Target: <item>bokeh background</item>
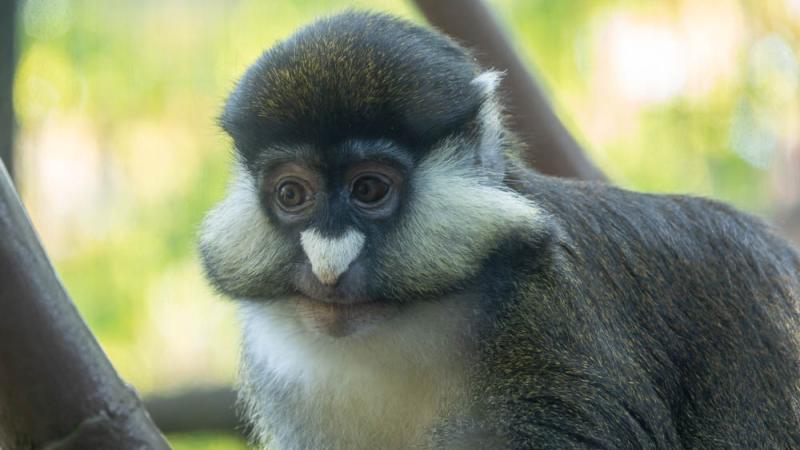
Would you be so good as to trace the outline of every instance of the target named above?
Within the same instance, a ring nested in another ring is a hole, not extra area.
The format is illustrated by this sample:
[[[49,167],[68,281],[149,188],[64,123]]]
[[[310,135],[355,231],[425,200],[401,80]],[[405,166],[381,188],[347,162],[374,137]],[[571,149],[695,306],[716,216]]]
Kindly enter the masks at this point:
[[[36,228],[77,306],[122,376],[144,394],[233,382],[239,354],[234,306],[215,295],[203,281],[195,247],[195,233],[205,211],[222,197],[229,174],[230,143],[214,122],[225,97],[242,71],[266,48],[309,20],[353,6],[391,12],[422,22],[409,1],[389,0],[355,1],[24,0],[18,13],[20,47],[14,94],[19,129],[16,145],[17,183]],[[491,0],[491,4],[525,58],[536,70],[562,119],[614,183],[639,191],[688,193],[722,199],[779,223],[789,234],[800,231],[800,0],[638,0]],[[201,434],[168,436],[176,449],[242,449],[245,445],[234,436]]]

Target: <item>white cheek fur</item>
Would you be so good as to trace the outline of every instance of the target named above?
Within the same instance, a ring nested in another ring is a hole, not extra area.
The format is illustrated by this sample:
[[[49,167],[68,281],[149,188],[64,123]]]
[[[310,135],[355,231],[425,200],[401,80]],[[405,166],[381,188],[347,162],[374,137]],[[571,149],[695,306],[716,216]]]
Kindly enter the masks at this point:
[[[218,277],[218,281],[226,290],[233,291],[246,288],[255,279],[268,280],[277,269],[283,267],[292,250],[290,244],[275,233],[260,207],[255,180],[245,168],[239,167],[228,190],[228,195],[207,216],[203,223],[200,235],[200,245],[206,258],[205,264],[212,266],[210,271]]]
[[[409,209],[393,232],[387,239],[387,245],[380,250],[379,270],[393,286],[410,296],[433,291],[474,275],[487,254],[503,239],[515,232],[535,233],[546,220],[543,211],[533,202],[475,170],[474,162],[470,156],[457,151],[464,142],[450,141],[438,148],[415,169],[413,198],[409,201]]]

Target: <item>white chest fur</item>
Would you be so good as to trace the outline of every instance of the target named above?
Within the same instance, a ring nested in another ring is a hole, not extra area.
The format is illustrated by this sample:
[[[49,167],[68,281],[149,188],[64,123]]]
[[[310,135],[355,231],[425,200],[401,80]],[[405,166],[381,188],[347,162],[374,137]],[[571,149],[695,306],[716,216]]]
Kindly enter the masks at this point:
[[[448,410],[456,407],[464,392],[464,375],[458,355],[463,346],[459,341],[468,309],[464,299],[453,298],[443,301],[416,305],[366,335],[333,338],[309,329],[302,322],[291,302],[261,303],[244,303],[241,309],[244,348],[242,378],[243,397],[249,414],[262,434],[269,435],[273,449],[390,449],[409,448]]]

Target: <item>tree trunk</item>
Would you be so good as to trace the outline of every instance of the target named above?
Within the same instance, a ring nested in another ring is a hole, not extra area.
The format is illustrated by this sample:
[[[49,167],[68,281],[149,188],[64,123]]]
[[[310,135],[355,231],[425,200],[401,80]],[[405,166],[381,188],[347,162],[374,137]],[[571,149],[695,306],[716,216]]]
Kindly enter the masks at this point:
[[[557,176],[589,180],[605,180],[604,175],[591,161],[579,145],[557,117],[544,92],[531,72],[527,69],[492,12],[482,0],[414,0],[430,23],[474,51],[482,66],[507,72],[503,84],[508,95],[504,97],[510,116],[509,127],[526,145],[526,155],[528,163],[541,173]]]
[[[86,326],[61,284],[42,247],[2,163],[0,163],[0,313],[0,448],[64,450],[71,449],[170,449],[161,434],[151,421],[136,393],[121,380]]]

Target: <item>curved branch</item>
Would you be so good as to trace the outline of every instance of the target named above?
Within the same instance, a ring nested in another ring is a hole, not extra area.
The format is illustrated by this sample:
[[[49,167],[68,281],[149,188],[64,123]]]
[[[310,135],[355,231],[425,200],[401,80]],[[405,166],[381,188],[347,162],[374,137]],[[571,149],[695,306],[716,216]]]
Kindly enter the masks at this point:
[[[605,180],[604,175],[592,162],[555,114],[544,92],[515,51],[509,39],[490,10],[482,0],[413,0],[430,23],[474,51],[482,66],[505,71],[506,103],[510,113],[509,126],[527,146],[526,156],[531,166],[544,174],[590,180]]]
[[[84,323],[61,284],[46,255],[15,191],[4,165],[0,161],[0,448],[42,448],[56,450],[99,448],[128,449],[169,449],[168,445],[147,414],[134,390],[121,380]]]
[[[236,411],[236,393],[232,387],[207,387],[172,393],[160,393],[146,397],[144,401],[146,407],[157,426],[165,433],[185,433],[203,431],[212,431],[238,434],[245,439],[249,432],[247,423],[239,417]]]

